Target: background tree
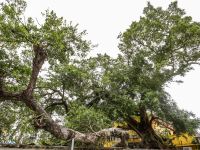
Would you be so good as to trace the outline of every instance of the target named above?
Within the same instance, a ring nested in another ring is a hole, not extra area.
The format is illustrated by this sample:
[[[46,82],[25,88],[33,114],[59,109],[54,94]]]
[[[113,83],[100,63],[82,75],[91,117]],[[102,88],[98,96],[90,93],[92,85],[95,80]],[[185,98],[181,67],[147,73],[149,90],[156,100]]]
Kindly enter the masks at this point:
[[[119,36],[120,40],[119,49],[122,51],[123,67],[118,69],[120,73],[115,74],[118,76],[117,81],[123,83],[118,85],[118,89],[123,89],[126,96],[129,99],[130,103],[134,103],[136,107],[133,114],[140,116],[140,122],[137,121],[129,115],[125,116],[124,120],[128,122],[130,128],[136,131],[143,140],[143,144],[146,147],[160,148],[165,147],[163,141],[155,133],[151,125],[153,120],[159,118],[173,125],[177,133],[184,132],[194,133],[199,124],[199,120],[195,118],[193,114],[183,110],[180,110],[165,91],[164,88],[168,83],[173,82],[174,77],[179,76],[183,76],[192,69],[194,64],[199,64],[200,52],[199,41],[200,43],[200,25],[198,22],[194,22],[190,16],[186,16],[184,10],[177,7],[177,2],[172,2],[166,10],[164,10],[160,7],[154,8],[149,2],[147,7],[143,11],[144,15],[137,21],[133,22],[129,28],[124,33]],[[121,72],[122,78],[118,77]],[[111,81],[114,78],[110,78]]]
[[[199,64],[200,52],[199,44],[200,38],[200,25],[198,22],[194,22],[190,16],[186,16],[184,10],[177,7],[177,2],[172,2],[166,10],[164,10],[160,7],[154,8],[149,2],[147,7],[144,10],[144,14],[139,21],[133,22],[129,28],[119,36],[120,41],[119,48],[122,54],[119,55],[117,59],[113,59],[106,55],[96,58],[98,62],[96,67],[101,69],[101,75],[97,83],[100,90],[98,92],[98,99],[93,99],[90,103],[93,107],[97,107],[103,110],[109,116],[111,120],[121,120],[128,123],[128,129],[134,130],[142,139],[141,147],[152,148],[165,148],[169,145],[158,135],[157,135],[152,127],[152,123],[156,120],[161,120],[173,126],[177,134],[188,132],[193,135],[199,126],[200,121],[193,113],[179,109],[175,102],[171,98],[169,94],[165,90],[165,86],[171,82],[181,82],[173,79],[178,76],[183,76],[192,69],[195,64]],[[134,116],[140,116],[140,121],[134,118]]]

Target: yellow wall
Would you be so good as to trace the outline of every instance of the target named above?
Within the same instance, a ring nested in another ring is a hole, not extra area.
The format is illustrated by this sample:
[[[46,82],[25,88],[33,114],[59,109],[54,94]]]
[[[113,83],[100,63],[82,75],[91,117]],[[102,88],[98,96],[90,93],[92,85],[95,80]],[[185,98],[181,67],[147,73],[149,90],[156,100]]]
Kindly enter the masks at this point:
[[[192,144],[193,139],[194,141],[194,136],[190,136],[189,134],[185,133],[183,134],[182,134],[179,136],[174,136],[172,142],[173,144],[177,146],[180,145],[187,145]]]
[[[194,136],[192,136],[186,133],[182,134],[178,136],[174,134],[173,135],[173,131],[164,127],[163,126],[158,124],[155,121],[152,126],[157,133],[158,134],[162,135],[162,136],[172,140],[173,145],[180,147],[181,146],[193,145],[192,143],[194,139]],[[129,130],[129,135],[133,137],[133,138],[128,139],[128,142],[131,143],[136,143],[141,142],[141,139],[138,137],[137,139],[137,135],[135,131],[131,130]],[[116,144],[120,142],[120,140],[118,139],[116,140],[106,140],[104,143],[104,147],[111,147]],[[125,127],[128,125],[124,122],[114,122],[113,126],[116,127]],[[139,118],[137,118],[138,120],[139,122]]]

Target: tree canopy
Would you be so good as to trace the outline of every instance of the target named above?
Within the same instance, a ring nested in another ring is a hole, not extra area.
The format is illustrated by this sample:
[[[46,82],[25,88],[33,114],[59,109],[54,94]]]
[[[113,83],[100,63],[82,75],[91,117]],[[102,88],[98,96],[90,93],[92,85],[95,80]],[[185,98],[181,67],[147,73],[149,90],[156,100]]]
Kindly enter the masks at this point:
[[[194,64],[198,64],[200,57],[200,24],[192,20],[192,16],[186,16],[185,11],[177,7],[177,2],[172,2],[167,9],[164,10],[160,7],[156,8],[149,3],[147,4],[139,21],[134,21],[127,30],[119,35],[119,49],[121,52],[116,59],[106,55],[99,54],[97,57],[88,57],[88,53],[93,47],[90,41],[85,40],[86,31],[79,32],[77,24],[68,23],[62,17],[58,17],[55,12],[48,10],[43,13],[44,23],[39,23],[32,18],[25,18],[24,14],[26,7],[26,2],[22,0],[8,0],[0,4],[0,106],[1,110],[0,115],[2,121],[0,123],[0,137],[1,143],[7,143],[11,142],[20,143],[29,143],[36,139],[41,143],[53,143],[53,139],[62,140],[65,142],[73,138],[77,141],[85,143],[95,143],[103,137],[113,135],[121,138],[128,133],[120,128],[112,128],[112,122],[117,121],[122,121],[127,123],[129,129],[133,130],[142,138],[142,143],[141,147],[154,148],[167,148],[166,144],[160,136],[156,134],[151,124],[154,120],[159,119],[173,126],[177,134],[185,132],[194,134],[199,126],[200,121],[190,112],[180,109],[166,91],[164,87],[171,82],[174,82],[174,77],[183,76],[192,69]],[[47,141],[42,140],[48,133],[43,131],[47,131],[52,134]],[[133,116],[139,116],[140,120],[136,120]]]

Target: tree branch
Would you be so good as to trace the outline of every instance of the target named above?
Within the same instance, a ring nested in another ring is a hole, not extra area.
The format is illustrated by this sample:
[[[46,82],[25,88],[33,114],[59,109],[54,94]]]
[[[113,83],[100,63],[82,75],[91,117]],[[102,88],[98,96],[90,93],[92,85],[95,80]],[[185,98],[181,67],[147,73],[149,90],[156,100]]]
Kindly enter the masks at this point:
[[[171,124],[166,123],[165,121],[158,117],[152,116],[150,122],[151,124],[151,126],[154,121],[162,126],[163,126],[168,129],[172,131],[175,131],[171,125]]]
[[[13,101],[21,101],[21,93],[12,93],[6,92],[1,89],[0,90],[0,101],[12,100]]]
[[[42,68],[42,64],[43,65],[45,60],[47,56],[46,51],[41,47],[43,46],[37,45],[33,45],[33,48],[35,56],[33,60],[32,69],[32,71],[28,86],[27,85],[26,93],[29,97],[30,96],[33,94],[34,87],[35,88],[37,78],[41,68]]]
[[[49,132],[59,139],[68,140],[73,138],[78,141],[86,143],[91,143],[95,144],[98,140],[99,138],[112,136],[121,138],[128,137],[128,132],[118,128],[111,128],[102,130],[98,132],[92,133],[86,133],[86,134],[61,126],[54,121],[51,117],[45,110],[37,101],[33,96],[33,92],[35,88],[38,75],[47,56],[47,55],[43,48],[39,45],[34,45],[33,48],[35,56],[34,57],[32,67],[32,71],[30,79],[27,87],[24,91],[19,94],[9,93],[5,92],[2,90],[0,90],[0,99],[5,100],[16,100],[24,102],[28,108],[35,112],[36,116],[40,117],[37,117],[36,124],[38,128],[41,128]]]
[[[63,106],[67,114],[69,110],[68,107],[68,106],[65,101],[60,101],[62,102],[55,102],[49,105],[45,108],[45,110],[49,110],[48,109],[59,105]]]

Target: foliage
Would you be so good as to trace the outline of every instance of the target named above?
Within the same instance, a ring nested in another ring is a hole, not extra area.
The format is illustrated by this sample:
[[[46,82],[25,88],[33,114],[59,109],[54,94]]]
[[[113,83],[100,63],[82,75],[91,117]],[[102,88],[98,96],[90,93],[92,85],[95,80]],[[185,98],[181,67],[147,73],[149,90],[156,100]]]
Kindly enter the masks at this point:
[[[43,13],[44,21],[43,23],[39,23],[32,18],[31,17],[27,18],[24,17],[24,12],[26,8],[26,2],[22,0],[7,0],[9,1],[2,2],[0,6],[0,86],[0,94],[3,89],[3,91],[17,93],[25,90],[30,80],[33,64],[34,53],[33,48],[37,46],[41,46],[44,49],[48,56],[45,66],[42,69],[38,78],[35,89],[34,96],[51,115],[58,114],[66,115],[64,104],[67,105],[69,99],[72,99],[78,91],[74,91],[75,87],[79,86],[83,75],[79,75],[81,71],[80,67],[75,66],[85,57],[92,46],[91,45],[90,41],[86,41],[84,38],[86,31],[79,32],[77,26],[66,22],[62,17],[58,17],[53,11],[47,10]],[[0,97],[2,110],[0,114],[2,120],[1,125],[1,131],[5,131],[8,132],[7,137],[3,137],[4,143],[11,141],[17,143],[31,143],[27,140],[36,134],[37,134],[37,129],[35,132],[33,125],[34,119],[37,115],[21,104],[13,104]],[[56,105],[56,109],[52,108]],[[6,113],[9,117],[7,119]],[[71,81],[75,81],[72,84]]]
[[[193,64],[198,64],[200,52],[199,50],[200,30],[200,23],[194,22],[190,16],[186,16],[184,10],[177,7],[177,2],[172,2],[166,10],[164,10],[160,7],[154,8],[149,2],[147,7],[144,10],[144,16],[142,16],[138,22],[133,22],[130,27],[124,33],[120,35],[120,42],[119,47],[123,55],[124,61],[123,63],[128,67],[126,75],[125,73],[122,75],[127,77],[127,81],[123,80],[125,85],[127,86],[127,90],[132,91],[133,98],[139,107],[144,106],[148,112],[156,116],[163,114],[166,121],[172,122],[178,131],[191,131],[191,126],[195,129],[199,123],[198,119],[194,119],[192,114],[179,109],[166,92],[164,92],[164,86],[173,81],[174,77],[179,76],[183,76],[191,69]],[[187,120],[187,125],[182,123]],[[183,120],[179,122],[178,120]]]
[[[27,108],[20,104],[11,104],[7,102],[2,102],[0,106],[1,108],[0,118],[2,119],[1,123],[0,124],[0,139],[1,143],[6,144],[10,143],[11,144],[15,143],[16,144],[22,144],[20,143],[28,144],[32,143],[34,139],[32,139],[35,135],[36,134],[34,129],[32,127],[32,114]]]
[[[88,108],[84,106],[76,104],[73,104],[71,107],[69,112],[65,118],[66,122],[66,126],[75,130],[88,133],[91,132],[95,132],[103,129],[107,127],[111,127],[112,124],[110,120],[104,113],[99,110],[95,110],[94,108]]]
[[[163,143],[154,133],[151,129],[151,121],[157,117],[173,125],[177,133],[185,132],[194,133],[198,127],[200,122],[192,113],[179,109],[176,104],[165,91],[164,87],[175,79],[173,77],[183,76],[192,69],[193,64],[199,64],[200,54],[199,48],[200,38],[200,24],[192,20],[191,16],[186,16],[184,10],[177,7],[177,2],[172,2],[165,11],[161,7],[155,8],[149,3],[144,9],[143,14],[139,21],[134,21],[127,30],[119,35],[120,42],[119,47],[121,53],[114,59],[107,55],[99,55],[96,57],[87,58],[87,54],[92,47],[91,42],[84,39],[86,31],[79,32],[77,25],[69,24],[62,17],[58,17],[54,11],[46,10],[43,14],[44,22],[38,23],[31,17],[26,19],[23,15],[26,7],[26,2],[22,0],[8,0],[0,4],[0,94],[1,108],[0,117],[4,120],[0,123],[1,135],[1,139],[4,131],[9,132],[3,139],[5,142],[13,141],[27,143],[31,142],[30,137],[37,135],[41,138],[37,141],[42,144],[46,135],[50,138],[45,144],[51,144],[63,141],[55,141],[53,137],[47,133],[34,130],[33,124],[41,123],[38,128],[46,129],[58,137],[68,139],[73,134],[64,135],[58,131],[62,132],[57,124],[65,125],[68,128],[87,133],[97,131],[110,126],[112,121],[121,120],[126,121],[129,127],[137,132],[143,139],[144,144],[152,148],[151,142],[158,142],[155,148],[160,147]],[[140,121],[134,120],[133,115],[140,116]],[[18,129],[12,134],[13,128]],[[44,126],[42,123],[49,124]],[[70,133],[70,130],[64,133]],[[5,116],[6,112],[9,117]]]

